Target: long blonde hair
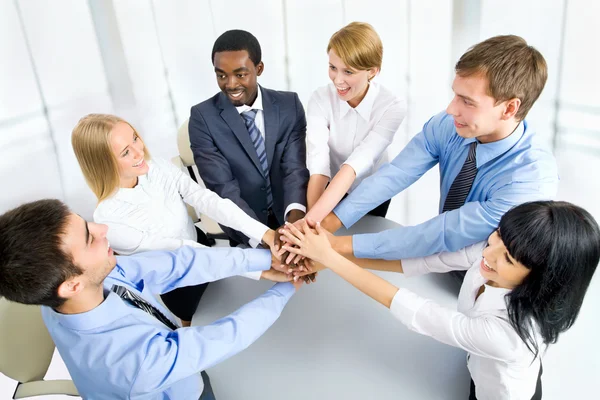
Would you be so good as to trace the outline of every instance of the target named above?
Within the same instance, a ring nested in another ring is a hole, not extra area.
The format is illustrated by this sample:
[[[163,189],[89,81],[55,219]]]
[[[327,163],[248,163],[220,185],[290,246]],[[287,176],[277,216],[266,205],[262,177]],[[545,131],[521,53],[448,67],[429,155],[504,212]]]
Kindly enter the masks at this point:
[[[107,114],[90,114],[81,118],[73,130],[71,140],[73,149],[78,162],[87,183],[100,202],[112,195],[118,189],[120,184],[119,169],[116,158],[110,144],[111,132],[115,125],[120,122],[128,124],[143,143],[142,138],[134,127],[126,121],[116,116]],[[144,160],[150,160],[150,154],[145,145]]]

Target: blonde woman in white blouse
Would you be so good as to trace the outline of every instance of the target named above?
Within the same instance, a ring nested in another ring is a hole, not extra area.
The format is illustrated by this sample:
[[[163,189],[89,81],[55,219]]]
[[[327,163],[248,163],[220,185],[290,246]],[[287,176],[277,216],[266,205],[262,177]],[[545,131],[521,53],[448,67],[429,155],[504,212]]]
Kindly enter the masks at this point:
[[[389,161],[386,152],[406,114],[406,104],[393,93],[384,87],[372,81],[381,69],[383,50],[381,40],[371,25],[365,23],[353,22],[333,34],[327,48],[329,59],[329,76],[332,83],[318,89],[312,94],[307,111],[307,164],[310,174],[307,195],[308,212],[306,218],[315,221],[320,221],[331,212],[336,205],[365,178],[375,172],[379,166]],[[389,201],[374,209],[371,214],[385,216]]]
[[[303,221],[302,232],[293,225],[281,231],[295,247],[285,244],[284,249],[316,261],[315,270],[327,267],[361,291],[390,309],[391,314],[412,330],[468,352],[467,365],[472,378],[470,400],[540,400],[542,396],[542,357],[548,345],[556,342],[560,334],[570,328],[576,319],[600,258],[600,230],[594,218],[582,208],[566,202],[540,201],[522,204],[510,210],[501,218],[498,228],[487,240],[454,252],[446,252],[424,257],[392,261],[363,259],[336,252],[336,238],[317,225],[317,235]],[[459,294],[457,310],[449,309],[404,288],[400,288],[361,268],[398,272],[411,276],[429,273],[442,273],[456,270],[467,271]]]
[[[199,232],[187,212],[186,203],[192,205],[195,209],[222,224],[244,233],[255,243],[265,243],[273,248],[274,231],[249,216],[230,200],[221,198],[213,192],[200,186],[173,164],[161,159],[152,160],[138,132],[127,122],[115,116],[100,114],[90,114],[79,121],[72,134],[72,146],[86,180],[99,202],[93,216],[96,223],[106,224],[109,228],[107,235],[113,249],[119,254],[126,255],[149,250],[173,250],[185,245],[197,247],[206,247],[197,242]],[[206,285],[199,285],[175,290],[161,296],[168,308],[181,319],[184,326],[188,326]],[[252,274],[251,278],[259,279],[261,274]]]

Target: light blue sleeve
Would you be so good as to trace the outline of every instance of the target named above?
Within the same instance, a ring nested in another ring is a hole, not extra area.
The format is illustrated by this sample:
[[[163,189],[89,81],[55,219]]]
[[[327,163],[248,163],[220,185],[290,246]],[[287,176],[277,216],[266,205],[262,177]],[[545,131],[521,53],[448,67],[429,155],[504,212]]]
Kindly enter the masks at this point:
[[[164,335],[151,336],[145,344],[146,355],[132,384],[131,397],[143,394],[160,393],[178,381],[198,373],[219,363],[243,350],[255,341],[276,321],[284,307],[295,291],[291,283],[278,283],[260,297],[242,307],[234,313],[207,326],[182,328]]]
[[[154,293],[165,293],[180,287],[196,285],[250,272],[268,270],[271,264],[271,254],[269,250],[263,249],[216,248],[199,248],[184,246],[176,250],[170,251],[154,251],[139,253],[131,256],[117,257],[117,273],[135,285],[141,292],[146,286]],[[115,273],[111,276],[115,278]]]
[[[549,180],[541,182],[523,182],[508,184],[496,191],[489,200],[482,202],[470,202],[459,208],[439,215],[421,224],[414,226],[401,227],[373,234],[362,234],[353,236],[353,251],[355,256],[359,258],[377,258],[391,260],[416,257],[422,257],[445,251],[453,252],[480,241],[485,240],[496,229],[503,214],[513,207],[524,202],[539,200],[546,200],[554,197],[557,187],[557,181]]]
[[[357,188],[333,210],[336,215],[346,228],[350,227],[371,210],[388,200],[408,187],[439,162],[440,153],[446,135],[443,129],[437,129],[445,120],[447,114],[438,114],[430,119],[424,126],[422,131],[413,137],[403,150],[389,163],[384,165],[375,173],[361,182]]]

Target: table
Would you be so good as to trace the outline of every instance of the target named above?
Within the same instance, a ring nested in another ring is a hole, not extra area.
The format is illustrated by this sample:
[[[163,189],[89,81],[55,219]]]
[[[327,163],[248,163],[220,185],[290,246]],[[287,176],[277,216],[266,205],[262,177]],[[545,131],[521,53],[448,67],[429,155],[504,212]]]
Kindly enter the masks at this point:
[[[378,400],[405,399],[409,400],[448,399],[467,399],[470,377],[467,369],[465,352],[411,331],[393,317],[389,310],[360,292],[331,271],[327,270],[319,273],[317,283],[303,287],[292,297],[278,321],[256,342],[243,352],[207,370],[218,400],[310,400],[331,399],[357,400],[374,399]],[[193,324],[205,325],[227,315],[264,292],[272,285],[265,281],[256,282],[243,277],[233,277],[210,284],[200,303]],[[381,276],[399,287],[405,287],[452,309],[456,309],[458,285],[450,276],[433,274],[409,279],[398,273],[376,272]],[[348,231],[341,229],[339,235],[374,232],[400,226],[393,222],[379,217],[366,216]]]

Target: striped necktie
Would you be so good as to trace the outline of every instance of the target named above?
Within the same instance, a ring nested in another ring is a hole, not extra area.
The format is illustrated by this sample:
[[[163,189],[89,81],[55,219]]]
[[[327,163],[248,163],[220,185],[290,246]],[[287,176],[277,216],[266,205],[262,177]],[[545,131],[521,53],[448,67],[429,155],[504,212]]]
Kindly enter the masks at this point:
[[[464,205],[477,173],[476,158],[476,149],[477,143],[475,140],[470,146],[468,155],[459,173],[456,177],[451,186],[447,195],[442,212],[450,211],[458,208]]]
[[[151,315],[168,327],[173,330],[178,329],[178,326],[174,323],[154,306],[145,300],[128,289],[122,286],[117,285],[113,285],[110,289],[122,298],[122,299],[140,309]]]
[[[258,110],[253,109],[241,113],[249,133],[252,142],[254,146],[265,177],[267,181],[266,189],[268,209],[273,207],[273,199],[269,171],[268,162],[266,154],[265,142],[258,128],[255,123],[255,118]]]

